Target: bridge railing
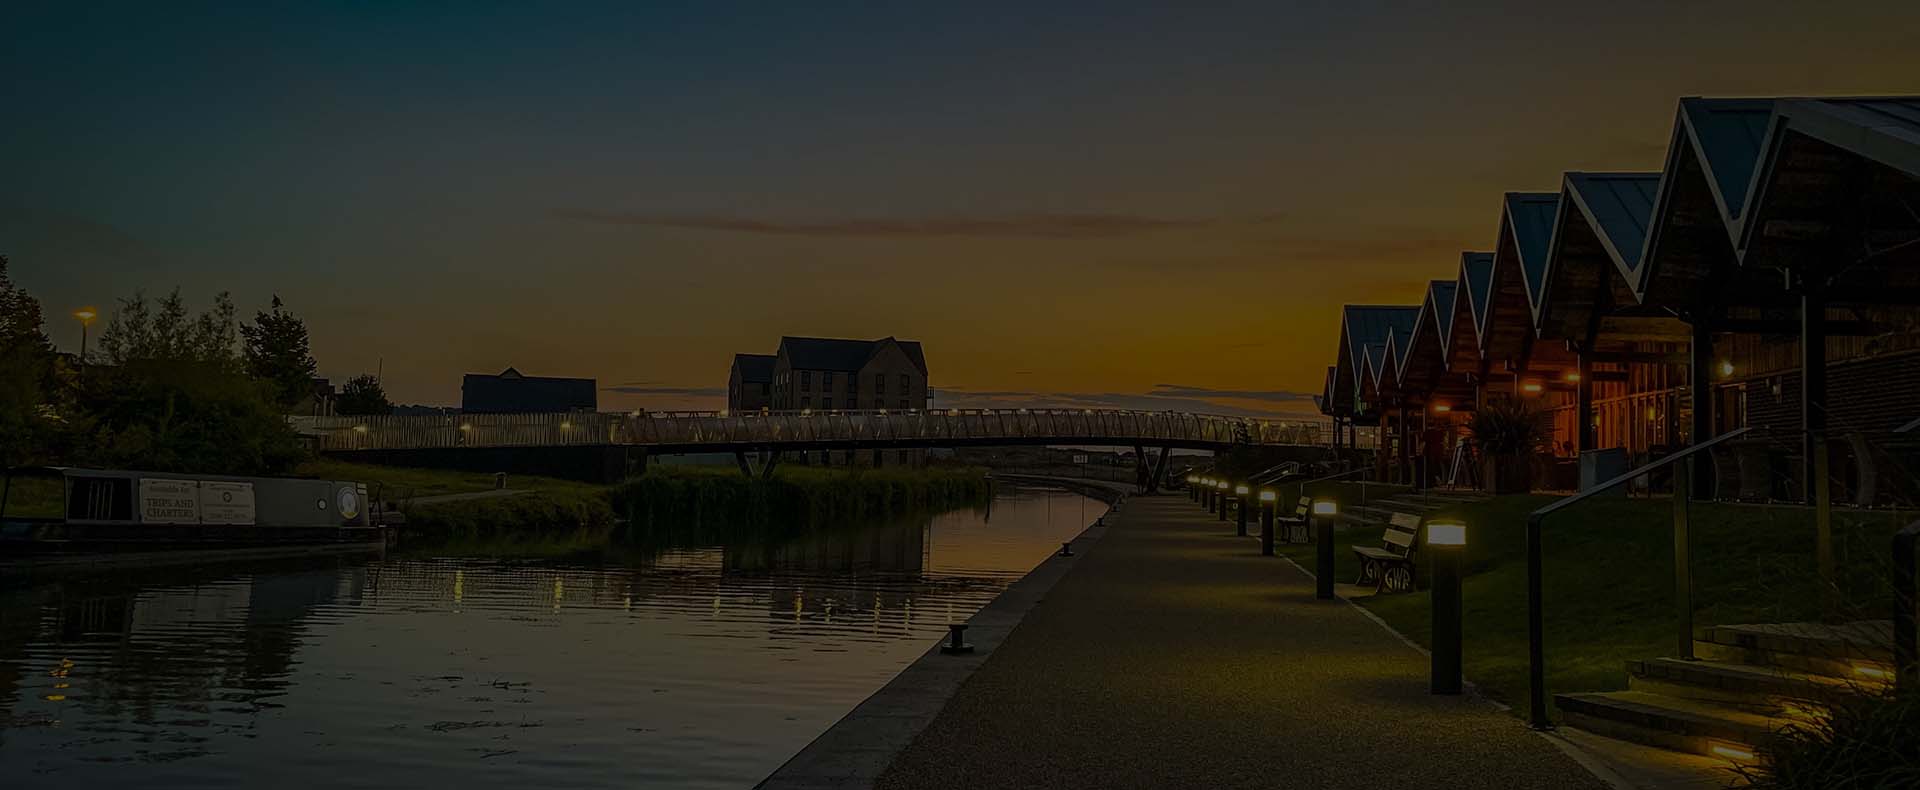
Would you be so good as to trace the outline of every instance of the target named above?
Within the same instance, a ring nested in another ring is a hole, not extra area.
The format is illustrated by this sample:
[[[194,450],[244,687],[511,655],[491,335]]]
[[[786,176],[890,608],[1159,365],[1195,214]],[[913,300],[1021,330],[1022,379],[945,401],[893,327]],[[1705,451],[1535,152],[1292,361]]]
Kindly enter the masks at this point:
[[[1216,415],[1118,410],[1021,409],[936,409],[867,411],[565,413],[339,417],[290,417],[297,431],[314,439],[323,451],[481,447],[621,445],[696,446],[743,446],[821,443],[976,443],[1000,440],[1094,440],[1148,444],[1164,442],[1216,444],[1313,445],[1326,443],[1331,432],[1325,420],[1270,420]]]

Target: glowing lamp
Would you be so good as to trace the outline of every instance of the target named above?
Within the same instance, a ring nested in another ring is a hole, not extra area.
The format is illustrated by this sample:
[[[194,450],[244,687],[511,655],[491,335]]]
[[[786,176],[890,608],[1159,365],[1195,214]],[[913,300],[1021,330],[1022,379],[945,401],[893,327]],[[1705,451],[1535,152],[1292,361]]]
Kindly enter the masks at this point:
[[[472,428],[471,424],[464,423],[459,426],[459,430],[464,431],[462,432],[470,431]]]
[[[1440,521],[1427,524],[1427,543],[1431,546],[1464,546],[1466,542],[1466,527],[1465,523]]]
[[[1184,479],[1186,483],[1190,485],[1196,483],[1197,479],[1195,475],[1190,474],[1186,475]]]
[[[351,429],[357,433],[365,433],[368,431],[368,427],[365,425],[356,425]]]
[[[1735,367],[1732,361],[1728,360],[1722,360],[1719,364],[1719,371],[1722,377],[1731,377],[1735,371]]]
[[[1250,493],[1250,489],[1248,485],[1244,484],[1240,484],[1234,487],[1235,494],[1244,497]]]
[[[1711,747],[1710,751],[1718,756],[1739,762],[1749,762],[1755,760],[1755,754],[1749,749],[1739,745],[1725,744],[1716,744]]]
[[[1529,381],[1522,384],[1522,390],[1527,393],[1534,394],[1542,392],[1544,388],[1541,383],[1534,381]]]
[[[1442,404],[1438,404],[1433,407],[1433,411],[1437,413],[1449,413],[1452,409],[1450,405]]]
[[[84,324],[89,324],[98,317],[98,311],[92,307],[84,307],[73,312],[73,316]]]
[[[1273,503],[1277,501],[1277,493],[1269,489],[1264,489],[1259,492],[1259,501],[1266,503]]]
[[[1312,507],[1312,511],[1314,515],[1322,515],[1329,516],[1338,514],[1338,506],[1336,501],[1332,500],[1323,499],[1314,501]]]
[[[562,421],[558,427],[562,430],[569,430],[573,427],[570,421]]]
[[[1222,480],[1217,482],[1216,486],[1218,490],[1223,491],[1227,491],[1229,488],[1229,484],[1226,480]]]
[[[1565,374],[1565,380],[1569,382],[1579,382],[1582,378],[1580,373],[1576,372],[1569,372]]]

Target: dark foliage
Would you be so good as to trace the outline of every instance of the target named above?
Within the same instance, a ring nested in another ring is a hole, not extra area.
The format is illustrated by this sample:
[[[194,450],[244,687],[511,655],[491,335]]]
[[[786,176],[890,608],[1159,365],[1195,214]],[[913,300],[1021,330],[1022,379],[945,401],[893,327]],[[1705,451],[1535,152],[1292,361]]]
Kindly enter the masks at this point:
[[[244,342],[242,352],[247,371],[254,377],[269,384],[276,403],[285,411],[291,411],[312,393],[317,364],[311,355],[308,331],[303,320],[286,310],[278,295],[272,298],[270,311],[257,312],[253,323],[240,325],[239,332]]]
[[[336,413],[343,415],[387,415],[393,413],[393,405],[388,398],[378,378],[370,374],[362,374],[346,381],[335,403]]]

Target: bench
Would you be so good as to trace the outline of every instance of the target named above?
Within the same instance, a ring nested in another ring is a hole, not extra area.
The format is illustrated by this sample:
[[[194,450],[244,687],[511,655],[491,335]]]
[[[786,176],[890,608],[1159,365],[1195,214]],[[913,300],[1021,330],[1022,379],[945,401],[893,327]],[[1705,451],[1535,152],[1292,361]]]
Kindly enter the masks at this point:
[[[1311,497],[1302,496],[1298,501],[1296,509],[1291,516],[1279,514],[1275,517],[1277,539],[1284,543],[1307,542],[1312,539],[1307,533],[1307,527],[1312,505]],[[1297,527],[1299,537],[1298,542],[1292,537]]]
[[[1397,512],[1392,518],[1383,536],[1381,547],[1351,546],[1352,550],[1361,563],[1361,571],[1355,583],[1360,585],[1373,584],[1377,593],[1396,592],[1409,592],[1414,589],[1416,548],[1421,524],[1420,516]]]

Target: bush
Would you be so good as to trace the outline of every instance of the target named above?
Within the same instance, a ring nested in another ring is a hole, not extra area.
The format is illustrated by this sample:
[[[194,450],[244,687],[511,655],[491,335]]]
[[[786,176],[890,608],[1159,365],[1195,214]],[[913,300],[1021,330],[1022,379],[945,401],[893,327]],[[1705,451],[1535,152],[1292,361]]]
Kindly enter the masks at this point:
[[[1881,694],[1850,699],[1833,704],[1830,717],[1808,723],[1791,725],[1758,748],[1758,764],[1741,768],[1742,776],[1755,787],[1777,790],[1858,790],[1920,787],[1920,695]]]

